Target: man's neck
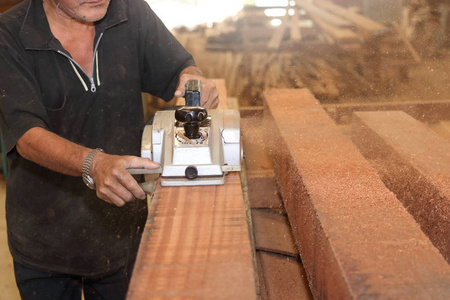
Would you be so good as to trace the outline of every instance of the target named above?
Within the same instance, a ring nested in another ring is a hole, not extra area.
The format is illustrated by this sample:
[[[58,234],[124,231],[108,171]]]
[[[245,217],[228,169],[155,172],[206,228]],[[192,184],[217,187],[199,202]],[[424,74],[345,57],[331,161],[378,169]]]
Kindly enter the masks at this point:
[[[70,17],[61,10],[55,2],[55,0],[43,0],[44,8],[52,34],[57,38],[66,51],[68,51],[74,60],[78,63],[88,76],[92,76],[92,67],[93,47],[95,36],[95,24],[93,23],[81,21]]]

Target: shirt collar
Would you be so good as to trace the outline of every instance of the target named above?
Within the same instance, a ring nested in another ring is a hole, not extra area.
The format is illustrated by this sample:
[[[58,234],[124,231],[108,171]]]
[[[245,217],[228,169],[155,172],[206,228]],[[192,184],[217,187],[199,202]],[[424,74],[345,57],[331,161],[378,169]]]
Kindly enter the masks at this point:
[[[20,33],[21,40],[26,49],[40,50],[59,49],[63,48],[51,32],[48,21],[43,8],[42,0],[30,0],[27,12]],[[102,32],[111,27],[127,21],[126,10],[126,4],[124,0],[111,0],[108,10],[104,18],[96,23],[96,27],[97,35]]]

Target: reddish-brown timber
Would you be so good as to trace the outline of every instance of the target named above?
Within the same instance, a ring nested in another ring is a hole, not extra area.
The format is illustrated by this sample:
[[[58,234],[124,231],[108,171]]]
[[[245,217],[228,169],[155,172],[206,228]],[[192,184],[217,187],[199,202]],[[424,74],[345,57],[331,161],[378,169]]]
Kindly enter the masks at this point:
[[[226,184],[219,186],[172,187],[157,187],[149,209],[149,215],[142,239],[127,299],[131,300],[150,299],[256,299],[256,290],[250,242],[240,182],[238,173],[233,172],[226,175]]]
[[[450,294],[450,267],[393,193],[387,189],[372,166],[328,116],[308,89],[273,89],[265,93],[267,135],[271,136],[271,153],[286,209],[308,278],[315,299],[357,299],[372,298],[395,299],[447,299]]]
[[[352,126],[352,140],[358,146],[365,157],[370,160],[378,171],[383,181],[389,189],[395,193],[397,197],[414,217],[433,243],[450,263],[450,141],[440,136],[424,124],[418,121],[402,111],[388,111],[384,112],[358,112],[354,114]]]
[[[241,130],[243,137],[243,147],[245,155],[245,171],[247,182],[250,208],[281,208],[283,204],[277,192],[276,180],[272,162],[269,155],[266,140],[268,137],[264,133],[263,119],[262,115],[254,116],[249,116],[241,112]]]

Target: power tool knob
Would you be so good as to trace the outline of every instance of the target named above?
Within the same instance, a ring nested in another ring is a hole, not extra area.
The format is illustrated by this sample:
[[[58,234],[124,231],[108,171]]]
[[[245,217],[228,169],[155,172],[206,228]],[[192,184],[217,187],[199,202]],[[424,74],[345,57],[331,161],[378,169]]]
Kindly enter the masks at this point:
[[[194,107],[185,106],[185,107],[180,108],[175,111],[175,118],[178,122],[183,123],[184,128],[185,132],[185,136],[191,139],[198,139],[201,135],[199,131],[200,124],[207,119],[207,111],[205,108],[196,106]]]
[[[200,123],[207,119],[207,112],[205,108],[201,107],[192,107],[186,106],[176,110],[175,115],[176,120],[182,123]]]

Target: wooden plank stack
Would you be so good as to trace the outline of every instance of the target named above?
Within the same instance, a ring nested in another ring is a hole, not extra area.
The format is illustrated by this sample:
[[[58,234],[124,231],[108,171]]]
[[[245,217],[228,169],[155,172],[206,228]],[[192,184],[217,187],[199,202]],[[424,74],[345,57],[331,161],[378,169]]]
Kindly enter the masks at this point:
[[[272,89],[265,94],[266,112],[266,131],[272,133],[270,142],[271,154],[286,210],[298,245],[314,299],[447,299],[450,292],[450,266],[396,196],[384,185],[376,171],[350,140],[327,115],[313,95],[307,89]],[[376,121],[375,126],[383,127]]]
[[[251,50],[255,51],[284,50],[307,50],[311,47],[330,44],[335,45],[345,50],[354,50],[359,48],[366,40],[389,33],[391,29],[383,24],[374,21],[354,11],[335,4],[327,0],[316,0],[312,2],[305,0],[296,0],[294,5],[282,7],[262,7],[246,6],[237,17],[237,21],[228,25],[236,27],[233,33],[229,31],[225,34],[221,32],[209,32],[210,39],[207,47],[211,50]],[[281,12],[280,16],[271,16],[265,14],[272,9],[285,10],[284,16]],[[282,23],[278,28],[270,23],[275,19],[281,19]]]
[[[421,62],[421,58],[405,37],[398,26],[378,23],[352,10],[335,4],[327,0],[296,0],[294,6],[280,7],[245,7],[237,16],[235,21],[227,20],[227,33],[207,31],[207,42],[204,48],[217,58],[218,64],[209,65],[208,76],[222,76],[226,78],[230,95],[240,98],[242,106],[253,104],[254,99],[261,99],[263,90],[271,87],[294,88],[306,86],[322,101],[337,102],[342,98],[354,98],[383,95],[394,90],[396,84],[407,80],[408,67]],[[268,9],[281,9],[286,11],[285,15],[278,17],[268,17],[263,13]],[[282,25],[275,27],[271,25],[271,21],[277,18],[282,21]],[[240,74],[238,79],[230,74]]]

